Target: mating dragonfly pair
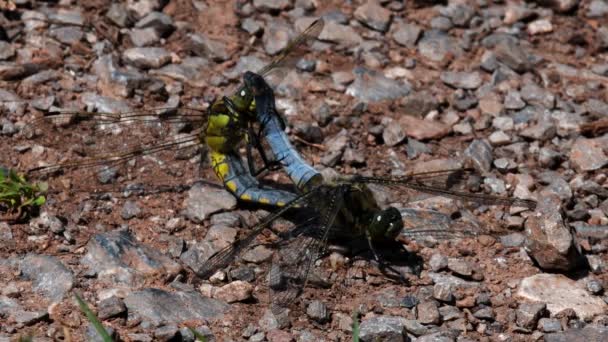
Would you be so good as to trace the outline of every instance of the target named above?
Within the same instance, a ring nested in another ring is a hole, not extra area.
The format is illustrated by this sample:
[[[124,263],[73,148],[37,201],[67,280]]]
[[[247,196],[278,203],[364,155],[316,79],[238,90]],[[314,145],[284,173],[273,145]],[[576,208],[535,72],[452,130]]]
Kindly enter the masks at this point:
[[[330,240],[346,236],[366,240],[377,261],[382,261],[376,251],[375,244],[385,240],[392,240],[403,233],[403,222],[399,210],[393,207],[383,209],[375,200],[369,186],[376,185],[405,192],[411,190],[489,205],[512,205],[533,209],[535,201],[473,193],[463,190],[463,184],[473,171],[467,169],[438,171],[399,177],[371,177],[357,176],[341,177],[334,181],[324,181],[318,172],[304,161],[289,141],[284,131],[285,124],[276,111],[273,91],[266,81],[267,76],[276,71],[287,67],[296,55],[294,51],[315,39],[323,28],[323,20],[318,20],[288,44],[287,48],[257,73],[247,72],[242,85],[232,94],[212,104],[207,112],[189,108],[173,108],[161,111],[148,110],[125,113],[61,113],[43,117],[34,123],[32,134],[42,140],[42,145],[59,147],[68,140],[75,144],[74,152],[79,155],[73,160],[36,167],[30,170],[30,175],[61,171],[77,170],[87,177],[96,177],[105,182],[107,177],[98,177],[98,168],[102,166],[102,173],[117,173],[127,180],[137,171],[138,176],[147,172],[154,178],[158,175],[150,170],[171,158],[192,159],[203,145],[210,149],[211,164],[216,175],[230,192],[243,201],[274,205],[280,208],[264,218],[237,242],[217,252],[198,271],[199,276],[208,277],[229,264],[255,242],[260,233],[285,214],[294,210],[303,212],[292,228],[280,234],[282,241],[273,258],[269,276],[269,284],[273,313],[280,313],[296,299],[306,285],[312,265],[325,251]],[[261,186],[256,177],[259,173],[254,164],[253,149],[257,150],[264,163],[262,169],[275,169],[279,165],[283,167],[298,189],[295,193]],[[247,166],[243,163],[238,150],[244,140],[247,148]],[[273,158],[268,158],[262,140],[269,145]],[[408,234],[435,233],[431,231],[411,230]],[[173,176],[182,175],[178,170]],[[192,153],[183,152],[194,149]]]

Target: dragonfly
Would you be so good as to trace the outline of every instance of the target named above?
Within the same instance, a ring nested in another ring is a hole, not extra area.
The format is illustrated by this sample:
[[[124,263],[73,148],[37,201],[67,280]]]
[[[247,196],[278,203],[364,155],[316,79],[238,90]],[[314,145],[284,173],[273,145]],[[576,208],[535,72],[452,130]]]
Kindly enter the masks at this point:
[[[433,236],[440,239],[475,235],[476,231],[463,229],[448,231],[436,228],[405,229],[400,210],[393,206],[382,209],[369,187],[378,186],[384,191],[394,191],[400,195],[413,192],[418,192],[450,198],[460,201],[489,205],[517,206],[526,209],[534,209],[537,203],[532,200],[497,196],[467,191],[464,186],[475,173],[472,169],[463,168],[455,170],[446,170],[420,173],[397,177],[342,176],[332,181],[327,181],[302,194],[285,206],[264,217],[241,238],[211,256],[201,268],[196,271],[198,276],[204,279],[227,267],[237,258],[254,245],[258,236],[265,230],[271,228],[272,224],[290,210],[304,210],[303,214],[299,215],[291,228],[277,233],[278,239],[268,274],[268,286],[271,299],[271,311],[276,315],[281,315],[299,296],[307,284],[313,265],[327,251],[328,241],[349,241],[355,239],[365,239],[375,260],[381,265],[385,265],[375,245],[383,242],[393,241],[399,237]]]
[[[72,146],[73,155],[63,155],[64,160],[48,165],[42,164],[28,170],[28,175],[38,175],[78,169],[85,180],[99,179],[99,183],[91,191],[102,190],[114,176],[130,179],[134,178],[135,170],[148,173],[149,178],[159,178],[158,173],[154,173],[155,165],[161,165],[172,177],[181,175],[192,166],[182,162],[177,171],[168,170],[163,160],[174,159],[187,160],[195,156],[204,145],[209,151],[212,169],[225,188],[241,201],[281,206],[298,196],[294,192],[261,186],[257,178],[262,172],[283,167],[299,191],[319,182],[321,178],[320,174],[302,158],[290,142],[285,132],[285,122],[276,110],[273,90],[266,80],[272,76],[277,83],[282,78],[281,73],[292,67],[303,47],[316,39],[325,25],[323,19],[318,19],[288,43],[286,47],[258,72],[246,72],[241,83],[232,94],[222,97],[207,109],[192,107],[170,107],[113,113],[109,112],[60,112],[37,119],[26,130],[31,137],[40,137],[42,145],[55,147],[59,150],[66,146]],[[261,168],[256,169],[253,149],[257,150],[264,164]],[[247,149],[247,165],[245,165],[238,150],[243,143]],[[268,157],[262,141],[266,142],[272,153],[272,159]]]

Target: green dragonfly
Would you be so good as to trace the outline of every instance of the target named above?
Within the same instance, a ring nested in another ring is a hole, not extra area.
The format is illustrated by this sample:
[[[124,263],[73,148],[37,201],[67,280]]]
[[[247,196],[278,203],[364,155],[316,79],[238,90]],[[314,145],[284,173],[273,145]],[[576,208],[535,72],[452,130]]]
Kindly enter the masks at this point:
[[[302,211],[296,217],[293,228],[277,233],[279,238],[268,276],[272,312],[279,315],[297,298],[307,283],[311,269],[316,260],[325,253],[329,241],[348,241],[358,238],[366,240],[375,260],[384,265],[375,246],[378,242],[395,240],[398,236],[411,237],[426,236],[430,235],[439,238],[452,238],[457,236],[474,235],[475,231],[466,229],[450,231],[437,228],[405,229],[400,211],[394,207],[383,208],[376,202],[369,186],[381,186],[383,191],[395,191],[399,197],[413,191],[452,198],[460,201],[471,202],[486,205],[498,205],[522,207],[526,209],[534,209],[537,203],[531,200],[496,196],[465,191],[464,184],[475,173],[469,169],[457,169],[422,173],[393,178],[356,176],[342,177],[334,181],[318,185],[310,191],[302,194],[285,206],[263,218],[240,239],[214,254],[197,272],[198,277],[206,278],[230,264],[253,244],[258,236],[266,229],[270,228],[273,222],[291,210]]]
[[[193,107],[155,108],[135,111],[114,113],[106,112],[61,112],[39,118],[27,127],[28,134],[38,140],[42,146],[49,147],[61,152],[56,163],[37,165],[28,171],[29,175],[49,174],[59,171],[66,173],[78,169],[79,176],[72,178],[88,185],[87,192],[104,191],[108,188],[104,184],[116,177],[127,180],[134,179],[136,170],[144,175],[137,177],[139,181],[158,183],[159,178],[166,177],[168,183],[177,176],[183,175],[185,170],[195,168],[190,161],[206,147],[209,151],[212,170],[230,192],[243,201],[281,206],[296,197],[296,193],[261,186],[256,177],[264,170],[283,167],[299,190],[320,182],[320,174],[302,159],[285,134],[285,124],[274,106],[274,94],[267,82],[268,77],[278,82],[284,73],[294,65],[306,45],[318,37],[324,25],[323,19],[318,19],[287,44],[286,48],[273,58],[271,62],[255,73],[246,71],[242,83],[231,95],[222,97],[207,109]],[[264,164],[261,169],[256,170],[252,149],[257,150]],[[247,149],[247,166],[243,162],[238,149],[244,144]],[[176,159],[181,160],[171,164],[174,168],[170,169],[164,161]],[[272,158],[267,157],[267,147],[272,152]],[[256,105],[256,101],[263,102],[263,109]],[[70,147],[72,153],[66,153],[65,148]],[[92,182],[96,177],[100,183]]]

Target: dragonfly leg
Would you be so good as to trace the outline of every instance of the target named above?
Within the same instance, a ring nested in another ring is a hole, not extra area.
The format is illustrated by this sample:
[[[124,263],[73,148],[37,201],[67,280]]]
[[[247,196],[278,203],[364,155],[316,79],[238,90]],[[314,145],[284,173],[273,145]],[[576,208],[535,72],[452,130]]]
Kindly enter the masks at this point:
[[[366,239],[369,247],[375,260],[378,264],[381,271],[388,277],[394,278],[394,276],[386,274],[385,270],[388,270],[398,275],[399,281],[403,283],[407,283],[407,280],[403,274],[398,270],[393,267],[389,264],[385,262],[384,258],[381,258],[374,246],[371,236],[367,230],[366,233]]]
[[[266,152],[260,142],[259,135],[254,132],[252,127],[249,127],[248,134],[249,141],[246,146],[248,167],[252,176],[256,177],[260,175],[263,171],[274,171],[278,170],[281,166],[281,162],[277,160],[270,160],[266,154]],[[262,159],[264,165],[257,170],[254,161],[252,147],[255,147],[259,154]]]

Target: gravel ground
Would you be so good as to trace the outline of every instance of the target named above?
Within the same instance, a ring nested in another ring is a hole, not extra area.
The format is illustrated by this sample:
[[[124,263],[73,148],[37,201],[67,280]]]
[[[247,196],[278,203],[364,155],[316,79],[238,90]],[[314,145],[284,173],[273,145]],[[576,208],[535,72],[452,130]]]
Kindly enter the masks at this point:
[[[78,2],[69,0],[41,2],[0,0],[0,140],[3,148],[0,165],[21,170],[79,155],[72,142],[84,136],[65,127],[50,146],[26,136],[25,129],[35,118],[54,111],[71,108],[115,112],[151,106],[208,105],[237,83],[245,70],[256,70],[316,17],[324,16],[326,24],[318,42],[277,87],[277,107],[287,116],[289,136],[306,159],[324,173],[392,175],[470,164],[484,175],[481,187],[492,194],[537,199],[535,212],[499,207],[460,208],[453,202],[426,198],[411,204],[446,225],[474,224],[488,232],[477,237],[439,242],[426,238],[403,245],[409,256],[420,259],[421,271],[408,274],[408,284],[390,281],[371,260],[338,250],[320,260],[317,269],[330,286],[310,285],[286,317],[272,317],[264,275],[273,252],[262,245],[248,252],[238,265],[209,279],[197,279],[194,272],[218,246],[227,245],[267,211],[242,206],[220,187],[200,182],[186,190],[133,196],[109,194],[100,199],[65,191],[51,195],[40,216],[19,224],[0,223],[0,341],[33,334],[36,341],[54,340],[91,341],[99,339],[73,300],[72,291],[79,291],[118,340],[130,341],[194,341],[189,325],[215,341],[338,341],[351,339],[353,311],[360,312],[362,341],[608,341],[607,251],[608,217],[608,3],[603,0],[563,0],[521,1],[459,0],[446,2],[373,0],[365,1],[263,0]],[[142,166],[128,175],[104,171],[95,179],[77,172],[51,177],[53,189],[151,179]],[[159,158],[176,169],[167,180],[187,183],[196,178],[201,155],[195,153],[179,160]],[[267,179],[287,184],[286,176],[276,172]],[[207,167],[202,176],[217,184]],[[389,203],[405,203],[405,198],[388,198]],[[136,141],[136,130],[122,136]],[[402,266],[403,272],[415,272],[414,266]],[[406,223],[421,224],[406,217]]]

